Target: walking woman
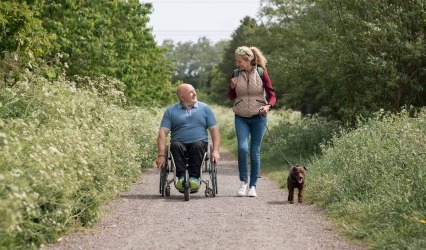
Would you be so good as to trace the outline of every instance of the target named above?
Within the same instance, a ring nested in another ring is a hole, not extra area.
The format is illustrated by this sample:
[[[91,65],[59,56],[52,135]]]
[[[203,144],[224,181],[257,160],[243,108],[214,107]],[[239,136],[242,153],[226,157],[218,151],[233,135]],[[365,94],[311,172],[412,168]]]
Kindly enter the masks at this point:
[[[240,188],[237,192],[238,196],[244,196],[257,197],[256,186],[260,170],[260,155],[261,145],[266,128],[267,120],[267,114],[275,104],[276,98],[266,67],[266,59],[258,48],[243,46],[235,49],[235,59],[238,69],[234,70],[228,91],[228,96],[230,100],[234,100],[233,112],[235,113],[235,128],[237,137],[239,177],[241,182]],[[250,180],[248,177],[248,158],[250,158]]]

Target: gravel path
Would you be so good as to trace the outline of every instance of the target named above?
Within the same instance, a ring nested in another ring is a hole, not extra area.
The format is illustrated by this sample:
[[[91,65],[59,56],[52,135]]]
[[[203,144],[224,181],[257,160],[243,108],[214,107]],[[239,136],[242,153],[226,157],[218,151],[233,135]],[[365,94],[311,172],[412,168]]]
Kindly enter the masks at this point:
[[[264,177],[258,180],[258,197],[237,197],[236,192],[239,187],[236,159],[229,153],[224,150],[221,154],[221,161],[218,167],[218,197],[204,197],[204,184],[199,192],[191,195],[190,201],[185,202],[182,194],[172,187],[171,197],[162,197],[159,193],[159,174],[155,168],[149,169],[141,177],[130,189],[102,209],[103,216],[97,224],[92,228],[64,237],[55,244],[47,246],[48,249],[203,249],[337,249],[367,249],[346,241],[336,233],[331,223],[325,220],[320,211],[311,205],[288,204],[286,200],[287,191],[279,188],[277,184]]]

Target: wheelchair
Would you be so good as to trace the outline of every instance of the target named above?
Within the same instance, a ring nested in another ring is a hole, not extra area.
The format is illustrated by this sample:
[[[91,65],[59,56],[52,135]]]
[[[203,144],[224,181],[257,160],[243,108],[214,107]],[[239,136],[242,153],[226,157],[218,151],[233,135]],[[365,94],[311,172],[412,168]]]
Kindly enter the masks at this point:
[[[176,189],[181,193],[184,193],[184,197],[185,201],[190,201],[190,193],[197,193],[204,183],[206,187],[205,192],[205,197],[214,197],[218,194],[217,181],[217,171],[216,164],[213,160],[212,154],[213,150],[212,145],[209,144],[208,149],[205,153],[203,159],[201,167],[200,176],[200,185],[197,190],[191,190],[189,179],[188,169],[186,168],[185,173],[183,185],[183,191],[176,188],[178,178],[176,175],[176,169],[173,157],[168,147],[166,147],[166,160],[162,167],[161,167],[159,191],[162,197],[167,196],[165,197],[170,197],[170,184],[173,183]],[[186,167],[188,166],[188,158],[186,158]],[[173,174],[171,178],[169,180],[169,174]]]

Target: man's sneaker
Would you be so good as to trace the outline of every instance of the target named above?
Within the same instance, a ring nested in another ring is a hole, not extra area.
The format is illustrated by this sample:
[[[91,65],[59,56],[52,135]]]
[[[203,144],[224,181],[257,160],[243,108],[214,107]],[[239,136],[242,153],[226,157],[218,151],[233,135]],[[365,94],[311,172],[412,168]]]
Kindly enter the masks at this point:
[[[251,197],[255,197],[257,196],[256,191],[256,187],[254,186],[252,186],[249,190],[247,194],[247,196]]]
[[[194,177],[190,177],[189,181],[190,183],[191,190],[198,190],[198,189],[200,185],[200,181],[199,179]]]
[[[241,182],[240,188],[237,194],[239,195],[237,196],[245,196],[247,191],[248,184],[244,182]]]
[[[184,177],[179,177],[178,181],[176,185],[176,189],[178,189],[180,191],[184,190]]]

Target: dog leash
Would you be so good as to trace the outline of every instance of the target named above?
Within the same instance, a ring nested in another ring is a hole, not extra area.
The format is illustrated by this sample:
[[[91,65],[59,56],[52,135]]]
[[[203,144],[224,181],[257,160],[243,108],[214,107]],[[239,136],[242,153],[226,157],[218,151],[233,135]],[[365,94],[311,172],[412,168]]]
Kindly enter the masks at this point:
[[[287,164],[288,164],[290,168],[293,166],[287,159],[282,152],[278,146],[269,129],[264,119],[263,118],[261,111],[261,108],[259,111],[260,118],[261,116],[262,121],[266,128],[271,138],[274,143],[275,146],[278,150],[281,155],[285,160]]]

